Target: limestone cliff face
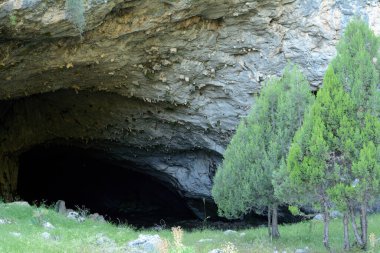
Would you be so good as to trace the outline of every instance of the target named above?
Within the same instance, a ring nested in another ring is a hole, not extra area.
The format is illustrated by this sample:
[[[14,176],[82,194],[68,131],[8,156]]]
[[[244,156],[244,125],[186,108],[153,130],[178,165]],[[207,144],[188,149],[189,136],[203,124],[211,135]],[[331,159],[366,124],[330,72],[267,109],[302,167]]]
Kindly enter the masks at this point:
[[[376,0],[209,0],[198,1],[194,0],[98,0],[84,1],[86,26],[81,37],[66,12],[65,1],[31,0],[0,0],[0,153],[1,161],[0,192],[16,191],[15,179],[18,155],[35,145],[49,143],[67,144],[104,151],[105,159],[121,165],[127,160],[134,162],[148,173],[155,175],[174,186],[182,195],[193,199],[209,198],[213,175],[225,149],[241,117],[246,114],[263,82],[272,75],[280,75],[288,60],[299,64],[311,83],[313,90],[319,86],[328,62],[335,54],[335,46],[349,20],[356,15],[363,17],[376,32],[380,35],[380,2]]]

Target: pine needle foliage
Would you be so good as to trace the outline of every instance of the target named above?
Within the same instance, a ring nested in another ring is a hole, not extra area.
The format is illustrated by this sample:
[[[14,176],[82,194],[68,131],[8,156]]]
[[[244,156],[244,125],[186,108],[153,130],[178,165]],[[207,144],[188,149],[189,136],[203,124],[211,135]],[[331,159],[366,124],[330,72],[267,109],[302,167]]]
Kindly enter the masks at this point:
[[[275,196],[273,182],[274,175],[284,164],[290,145],[296,131],[302,124],[304,115],[314,100],[307,81],[299,69],[295,66],[289,66],[285,69],[283,77],[270,79],[263,88],[253,108],[247,117],[242,120],[225,152],[223,162],[214,179],[213,196],[218,206],[220,215],[230,218],[235,218],[252,211],[261,213],[265,210],[277,216],[277,208],[283,202]],[[272,227],[272,232],[277,233],[276,228]],[[275,227],[278,221],[274,220]]]
[[[322,87],[310,112],[305,119],[304,124],[296,134],[287,159],[287,176],[282,184],[278,184],[276,192],[289,202],[297,202],[301,204],[312,204],[324,212],[325,222],[324,244],[328,248],[328,223],[329,209],[333,206],[344,212],[346,218],[350,216],[357,244],[365,248],[367,239],[367,228],[366,213],[369,205],[380,192],[380,147],[380,94],[378,90],[379,78],[376,60],[379,56],[379,40],[363,21],[355,19],[348,26],[337,48],[337,56],[330,65],[325,75]],[[356,230],[355,213],[356,208],[361,208],[361,234]],[[344,223],[348,232],[347,222]],[[349,235],[345,233],[346,241]],[[350,243],[346,242],[345,247]]]

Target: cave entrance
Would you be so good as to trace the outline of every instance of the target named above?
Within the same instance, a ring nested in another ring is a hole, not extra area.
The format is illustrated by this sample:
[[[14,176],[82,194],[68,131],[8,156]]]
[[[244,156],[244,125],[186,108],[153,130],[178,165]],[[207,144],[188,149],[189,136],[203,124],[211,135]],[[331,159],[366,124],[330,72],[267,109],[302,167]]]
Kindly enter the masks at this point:
[[[20,155],[20,166],[18,180],[18,193],[20,198],[31,203],[35,202],[40,203],[53,204],[58,200],[65,200],[67,208],[85,207],[92,213],[98,213],[104,215],[106,219],[117,222],[124,222],[140,227],[152,226],[164,222],[168,224],[195,218],[185,201],[175,190],[170,188],[169,183],[161,182],[152,176],[138,172],[139,168],[131,162],[123,162],[123,167],[118,166],[106,159],[98,159],[99,151],[63,146],[38,146]]]

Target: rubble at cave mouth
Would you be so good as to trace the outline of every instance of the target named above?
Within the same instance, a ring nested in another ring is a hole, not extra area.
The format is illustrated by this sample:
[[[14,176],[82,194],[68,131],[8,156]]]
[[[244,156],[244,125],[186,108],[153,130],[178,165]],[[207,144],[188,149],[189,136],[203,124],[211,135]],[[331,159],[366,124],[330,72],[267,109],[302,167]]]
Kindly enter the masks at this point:
[[[176,191],[156,177],[140,172],[138,167],[133,162],[124,162],[122,167],[106,159],[99,159],[98,151],[84,149],[68,146],[37,146],[24,153],[20,157],[20,163],[18,179],[18,193],[21,198],[29,202],[53,204],[58,200],[65,200],[67,207],[72,209],[85,207],[92,213],[100,213],[109,221],[126,223],[140,227],[163,223],[173,223],[185,220],[196,219],[194,214],[187,205],[184,198]]]

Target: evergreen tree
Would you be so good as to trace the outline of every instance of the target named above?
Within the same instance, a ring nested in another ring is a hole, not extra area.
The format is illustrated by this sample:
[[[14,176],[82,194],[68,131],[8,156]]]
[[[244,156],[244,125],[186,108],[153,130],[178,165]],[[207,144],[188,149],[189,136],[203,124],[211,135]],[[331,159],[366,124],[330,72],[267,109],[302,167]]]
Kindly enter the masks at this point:
[[[337,49],[337,57],[333,60],[332,65],[347,93],[348,93],[353,104],[352,113],[349,117],[351,122],[345,122],[347,130],[338,134],[341,141],[341,151],[346,161],[340,177],[347,179],[340,182],[342,191],[346,201],[346,209],[351,215],[351,220],[353,227],[355,238],[359,245],[366,247],[367,241],[367,210],[370,203],[379,192],[376,181],[380,180],[379,171],[373,170],[378,167],[369,165],[358,168],[358,164],[364,165],[361,159],[365,152],[367,155],[370,149],[377,150],[380,143],[380,129],[379,125],[380,111],[379,77],[378,64],[380,41],[371,30],[366,23],[357,19],[350,23],[346,29],[343,37],[339,43]],[[361,235],[356,231],[355,216],[355,206],[360,206]],[[335,198],[335,203],[342,201]],[[376,163],[380,163],[379,158]]]
[[[304,204],[312,204],[316,209],[320,209],[324,215],[324,246],[329,249],[329,209],[331,202],[328,191],[334,184],[337,179],[336,169],[336,162],[339,158],[339,153],[336,148],[338,144],[336,137],[336,132],[340,126],[340,119],[344,118],[350,107],[350,103],[348,95],[344,92],[343,87],[334,73],[333,69],[330,67],[327,71],[324,78],[323,87],[319,92],[317,98],[305,120],[303,125],[297,132],[292,143],[287,160],[287,166],[282,174],[288,176],[283,183],[279,182],[276,189],[277,196],[280,196],[289,203]]]
[[[378,183],[380,179],[379,162],[379,143],[380,138],[379,111],[380,98],[378,89],[379,75],[376,68],[374,59],[378,57],[379,41],[366,24],[359,20],[355,20],[349,24],[343,37],[338,46],[337,56],[329,67],[325,75],[323,86],[318,93],[316,101],[300,130],[296,135],[288,155],[286,171],[281,171],[282,175],[288,176],[284,182],[280,183],[276,191],[277,195],[287,198],[287,202],[309,203],[318,204],[324,212],[325,219],[324,245],[328,248],[328,209],[331,204],[344,211],[343,223],[344,227],[345,248],[349,248],[348,233],[348,221],[350,217],[355,238],[358,244],[365,247],[367,240],[367,207],[379,191]],[[359,235],[355,220],[355,209],[358,204],[361,208],[361,235]],[[308,198],[287,197],[290,191],[300,197],[304,193]]]
[[[278,206],[282,204],[282,200],[278,199],[274,194],[273,177],[284,163],[295,132],[301,126],[305,112],[313,101],[313,97],[310,91],[309,84],[297,67],[287,67],[282,78],[271,79],[262,90],[260,95],[248,117],[241,122],[224,155],[224,160],[222,165],[217,171],[214,181],[214,185],[212,193],[221,215],[231,218],[240,216],[253,210],[258,213],[267,212],[269,234],[274,237],[279,237],[278,224]]]

